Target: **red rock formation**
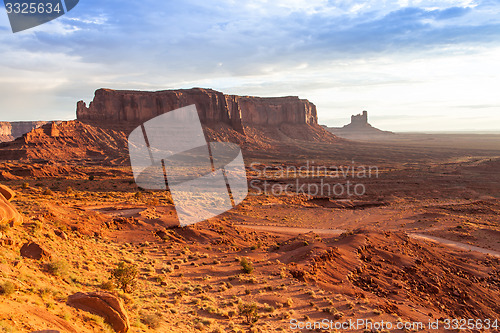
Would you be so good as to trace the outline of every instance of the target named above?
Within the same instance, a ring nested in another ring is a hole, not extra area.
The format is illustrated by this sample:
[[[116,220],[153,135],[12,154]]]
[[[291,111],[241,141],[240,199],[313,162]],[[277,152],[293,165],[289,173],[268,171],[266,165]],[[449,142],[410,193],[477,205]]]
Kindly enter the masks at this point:
[[[6,186],[0,185],[0,224],[9,224],[13,226],[22,224],[23,220],[22,216],[19,213],[16,209],[10,202],[14,197],[16,193]]]
[[[7,122],[0,122],[0,142],[5,142],[14,140],[14,138],[12,135],[12,127],[11,123]]]
[[[90,293],[77,293],[68,297],[67,305],[95,314],[104,318],[111,326],[116,333],[124,333],[128,332],[130,325],[128,316],[124,308],[123,303],[118,297],[107,293],[99,292],[94,292]]]
[[[77,120],[101,125],[106,124],[113,125],[118,123],[131,129],[146,121],[169,111],[195,103],[201,120],[203,124],[217,123],[225,123],[230,125],[238,131],[243,131],[244,126],[274,126],[284,124],[304,124],[317,125],[317,114],[315,105],[306,100],[302,100],[296,97],[265,98],[229,95],[209,89],[194,88],[187,90],[173,90],[153,92],[131,91],[119,91],[107,89],[100,89],[95,92],[95,96],[88,108],[83,100],[77,103]]]
[[[67,121],[69,122],[49,123],[26,134],[22,137],[12,142],[0,144],[0,160],[38,159],[51,161],[60,160],[68,161],[73,160],[82,160],[88,158],[104,161],[120,159],[120,161],[128,160],[127,151],[127,140],[124,132],[117,132],[110,129],[104,129],[86,124],[76,121]],[[5,168],[0,168],[0,179],[4,178],[10,181],[8,170],[1,170]]]
[[[0,161],[33,160],[39,163],[80,161],[84,160],[108,164],[121,164],[129,162],[127,139],[128,133],[144,122],[161,114],[187,105],[196,104],[207,140],[214,141],[232,142],[239,145],[246,151],[262,151],[281,150],[283,144],[300,146],[302,141],[329,143],[338,141],[336,137],[317,124],[316,106],[308,101],[293,97],[269,98],[228,96],[214,90],[197,89],[153,92],[97,90],[93,102],[87,107],[83,101],[77,102],[77,121],[53,122],[33,130],[12,142],[0,143]],[[12,180],[27,176],[5,165],[0,168],[0,179]],[[37,176],[51,176],[47,174]]]
[[[27,242],[21,247],[20,252],[21,256],[25,258],[35,259],[36,260],[40,260],[44,258],[51,258],[51,253],[46,250],[38,244],[33,242]]]
[[[0,142],[5,142],[12,141],[17,138],[18,138],[34,129],[42,126],[48,122],[44,121],[29,121],[27,122],[0,122]]]

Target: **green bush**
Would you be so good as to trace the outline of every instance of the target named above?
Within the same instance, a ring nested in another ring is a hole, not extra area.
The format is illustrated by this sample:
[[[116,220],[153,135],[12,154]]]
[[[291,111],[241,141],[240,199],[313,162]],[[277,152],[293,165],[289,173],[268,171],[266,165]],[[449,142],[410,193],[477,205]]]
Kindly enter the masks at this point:
[[[126,292],[131,292],[137,281],[138,276],[139,272],[135,264],[128,264],[124,262],[120,262],[115,269],[111,272],[111,278],[119,288]]]
[[[244,257],[240,259],[240,265],[241,265],[244,272],[248,274],[252,273],[254,269],[252,262],[248,259]]]

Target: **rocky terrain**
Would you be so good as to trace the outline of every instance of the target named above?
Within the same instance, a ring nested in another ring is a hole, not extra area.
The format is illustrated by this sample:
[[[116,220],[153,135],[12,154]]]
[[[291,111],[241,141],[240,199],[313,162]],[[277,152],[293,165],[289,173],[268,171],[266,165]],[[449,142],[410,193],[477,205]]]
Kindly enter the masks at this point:
[[[191,91],[149,93],[98,91],[92,105],[79,104],[79,120],[44,125],[11,142],[0,144],[0,303],[0,332],[27,332],[54,330],[61,332],[264,332],[317,331],[314,327],[292,330],[294,326],[326,320],[332,324],[363,321],[364,325],[346,330],[330,327],[324,332],[499,332],[500,305],[500,136],[401,136],[401,140],[353,141],[340,139],[322,129],[314,120],[312,104],[295,98],[263,99],[224,96],[215,92],[196,89]],[[173,108],[198,99],[207,139],[236,142],[243,147],[250,194],[237,208],[197,225],[180,228],[172,197],[168,191],[149,191],[136,187],[127,155],[127,127],[122,117],[134,117],[135,125],[154,116],[170,100]],[[489,330],[470,328],[455,330],[446,326],[448,319],[498,320]],[[363,193],[318,193],[318,189],[347,188],[362,185]],[[271,127],[272,107],[277,100],[281,102]],[[383,321],[393,327],[369,327]],[[133,115],[150,105],[150,113]],[[428,330],[429,321],[439,326]]]
[[[48,122],[44,121],[37,121],[35,122],[0,122],[0,143],[3,142],[13,141],[14,139],[18,138],[34,129],[42,126]]]
[[[422,190],[419,194],[411,184],[399,184],[398,194],[375,183],[366,197],[351,201],[315,198],[303,195],[264,196],[254,192],[236,210],[195,226],[176,228],[176,213],[169,194],[137,190],[126,168],[87,166],[71,174],[59,176],[30,176],[6,182],[16,195],[10,202],[23,217],[24,223],[1,227],[2,268],[0,302],[0,326],[16,333],[55,328],[61,332],[176,332],[190,330],[214,332],[264,332],[289,331],[290,320],[311,321],[330,320],[334,322],[363,319],[407,324],[439,319],[442,328],[446,318],[496,318],[500,312],[497,301],[500,296],[500,244],[498,240],[500,203],[497,199],[477,199],[490,191],[478,185],[478,194],[445,192],[440,197],[431,198]],[[113,273],[122,261],[138,270],[133,288],[124,290],[114,282]],[[434,235],[490,249],[490,255],[412,237],[415,234]],[[377,181],[393,188],[401,175],[384,175]],[[427,190],[433,192],[440,188],[429,181]],[[393,328],[391,332],[404,332]]]
[[[26,134],[22,137],[14,141],[6,143],[0,144],[0,160],[37,160],[41,162],[58,161],[80,161],[92,160],[106,163],[117,160],[116,163],[122,163],[128,159],[127,150],[127,138],[123,132],[118,132],[108,129],[103,129],[81,123],[77,121],[68,121],[70,122],[49,123]]]

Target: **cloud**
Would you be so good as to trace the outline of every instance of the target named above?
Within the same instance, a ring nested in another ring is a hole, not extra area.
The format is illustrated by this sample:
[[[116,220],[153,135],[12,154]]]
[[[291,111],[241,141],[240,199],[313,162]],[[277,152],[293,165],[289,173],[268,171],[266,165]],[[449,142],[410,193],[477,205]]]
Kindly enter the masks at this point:
[[[471,2],[457,1],[447,1],[439,8],[425,9],[426,2],[421,0],[422,7],[402,6],[392,0],[381,6],[378,1],[369,1],[362,5],[353,1],[266,1],[262,0],[240,1],[222,1],[216,4],[197,1],[159,3],[151,0],[132,2],[110,0],[105,2],[87,1],[77,7],[68,18],[63,17],[60,21],[68,34],[39,30],[22,46],[33,52],[45,48],[58,49],[81,56],[83,61],[107,64],[128,63],[146,70],[160,65],[160,70],[171,74],[170,68],[183,68],[186,73],[211,73],[223,70],[233,72],[236,76],[262,72],[270,64],[281,64],[349,57],[363,57],[368,54],[384,52],[409,52],[452,44],[498,41],[499,19],[482,24],[479,20],[472,23],[454,21],[477,11],[480,7],[461,7],[456,5]]]
[[[317,104],[323,118],[334,112],[358,113],[361,107],[394,114],[417,108],[437,109],[425,103],[437,103],[442,110],[452,110],[455,105],[497,105],[499,101],[492,97],[488,86],[468,93],[456,85],[456,76],[465,73],[469,77],[460,79],[461,84],[483,82],[498,87],[498,81],[482,72],[498,75],[496,68],[485,70],[484,65],[495,66],[487,50],[496,50],[500,43],[500,3],[492,0],[444,0],[439,2],[427,0],[392,1],[312,0],[285,0],[153,1],[83,0],[67,15],[45,25],[17,34],[11,34],[6,14],[0,13],[0,75],[0,88],[5,89],[0,98],[0,109],[16,110],[26,119],[37,113],[25,102],[15,103],[30,94],[38,99],[37,112],[45,114],[47,118],[74,117],[74,103],[80,99],[90,100],[95,89],[101,87],[150,90],[198,86],[220,89],[226,92],[269,96],[278,94],[295,95],[310,99]],[[456,96],[453,90],[443,91],[444,98],[429,95],[441,85],[455,86],[464,96]],[[391,95],[391,91],[407,98],[406,102]],[[484,67],[470,68],[478,60]],[[463,100],[445,103],[450,98]]]

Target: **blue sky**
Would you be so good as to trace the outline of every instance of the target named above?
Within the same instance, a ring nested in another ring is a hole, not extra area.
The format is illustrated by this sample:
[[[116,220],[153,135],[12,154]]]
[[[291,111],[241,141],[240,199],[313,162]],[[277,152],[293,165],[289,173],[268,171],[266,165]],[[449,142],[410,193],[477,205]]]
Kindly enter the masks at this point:
[[[16,34],[11,32],[5,10],[0,11],[0,120],[31,120],[74,119],[77,100],[89,102],[98,88],[155,90],[200,87],[211,88],[232,94],[267,96],[298,95],[317,104],[321,123],[339,127],[349,121],[351,115],[368,109],[372,124],[384,129],[401,131],[422,130],[448,131],[467,130],[500,130],[500,1],[486,0],[400,1],[300,0],[143,1],[113,0],[82,0],[69,14],[47,24]]]

